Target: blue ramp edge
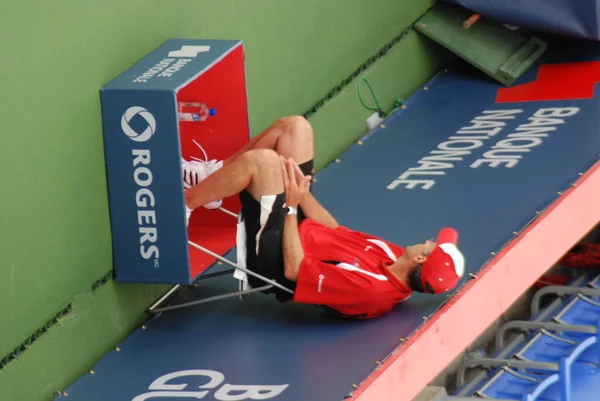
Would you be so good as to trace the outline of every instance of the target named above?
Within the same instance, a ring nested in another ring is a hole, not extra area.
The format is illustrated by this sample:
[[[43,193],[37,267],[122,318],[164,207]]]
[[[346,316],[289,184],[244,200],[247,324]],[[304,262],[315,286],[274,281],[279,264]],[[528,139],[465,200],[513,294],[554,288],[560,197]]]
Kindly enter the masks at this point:
[[[477,273],[490,258],[542,212],[567,188],[598,159],[600,148],[596,98],[502,104],[494,102],[500,85],[479,75],[443,72],[410,99],[405,108],[393,114],[377,129],[342,155],[339,163],[334,163],[318,174],[314,187],[316,196],[345,226],[377,235],[404,246],[432,238],[442,226],[452,226],[459,230],[461,247],[467,259],[467,273]],[[218,400],[234,386],[270,386],[271,391],[281,391],[271,400],[340,400],[347,396],[402,344],[401,339],[410,337],[447,299],[446,295],[428,296],[416,294],[385,317],[369,321],[344,321],[324,316],[320,310],[309,305],[279,304],[271,297],[255,294],[242,302],[232,299],[168,312],[151,320],[144,329],[137,330],[93,368],[94,374],[87,374],[66,390],[69,400],[84,401],[170,399],[167,395],[158,397],[160,391],[171,392],[169,397],[180,397],[188,391],[205,400]],[[505,120],[501,131],[445,170],[445,175],[435,175],[435,184],[429,189],[386,188],[398,177],[459,131],[488,110],[500,111],[520,109],[513,119]],[[469,167],[481,156],[542,108],[578,107],[577,113],[550,124],[553,128],[538,146],[531,148],[513,168]],[[220,276],[185,290],[173,303],[180,303],[237,289],[237,282],[229,276]],[[563,50],[559,59],[549,54],[543,63],[600,60],[600,46],[591,43],[575,51],[576,46]],[[514,85],[535,81],[536,72],[533,68]],[[197,374],[212,374],[214,387],[206,388],[211,378]]]

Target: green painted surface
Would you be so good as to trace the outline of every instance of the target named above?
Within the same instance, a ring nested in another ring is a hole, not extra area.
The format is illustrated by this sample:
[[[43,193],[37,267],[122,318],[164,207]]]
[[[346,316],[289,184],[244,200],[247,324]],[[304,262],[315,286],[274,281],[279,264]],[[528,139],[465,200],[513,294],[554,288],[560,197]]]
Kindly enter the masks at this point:
[[[69,384],[90,370],[95,363],[128,335],[132,329],[142,323],[139,311],[146,307],[145,300],[154,295],[154,286],[118,285],[112,281],[93,292],[83,294],[74,298],[71,313],[62,319],[37,341],[19,358],[12,362],[0,372],[0,398],[4,401],[49,401],[56,392],[65,390]]]
[[[315,143],[316,153],[315,168],[320,169],[336,158],[357,140],[368,132],[366,119],[374,112],[363,107],[359,99],[357,89],[358,79],[363,76],[367,79],[385,112],[390,112],[398,98],[405,99],[434,75],[450,57],[449,53],[444,51],[434,43],[411,30],[384,57],[354,80],[341,94],[322,107],[319,113],[309,119],[315,131]],[[361,93],[363,100],[368,107],[376,105],[367,86],[364,82],[361,87]]]
[[[350,8],[345,0],[307,0],[295,8],[282,0],[200,2],[189,0],[175,2],[149,1],[144,2],[111,0],[91,3],[72,0],[54,2],[40,2],[34,8],[28,3],[13,2],[3,5],[2,37],[11,39],[2,42],[2,127],[2,159],[1,179],[4,193],[13,195],[1,197],[0,264],[0,316],[11,330],[3,334],[0,343],[0,355],[4,355],[40,326],[67,300],[77,292],[86,291],[90,284],[111,268],[111,251],[98,93],[100,87],[169,37],[241,38],[246,42],[248,86],[252,129],[255,133],[283,115],[303,112],[380,47],[412,23],[430,4],[426,1],[385,1],[355,0]]]
[[[114,347],[133,329],[141,322],[140,311],[145,308],[147,299],[152,299],[158,294],[156,286],[121,285],[110,282],[93,293],[78,296],[74,302],[71,313],[33,345],[29,351],[0,372],[0,394],[10,394],[10,399],[16,401],[49,400],[54,392],[63,390],[98,361],[104,354]],[[443,59],[439,59],[436,47],[413,32],[406,35],[400,43],[362,75],[368,78],[384,108],[389,111],[397,97],[407,97],[436,71]],[[351,143],[366,132],[364,120],[370,113],[361,106],[356,95],[356,80],[345,91],[325,105],[311,120],[316,130],[319,170],[329,160],[334,159]],[[410,64],[405,59],[412,59]]]
[[[70,313],[0,372],[0,394],[4,400],[48,400],[54,391],[64,389],[142,321],[144,309],[165,291],[165,286],[119,285],[111,282],[91,293],[91,284],[112,269],[110,237],[98,93],[100,87],[169,37],[226,38],[245,40],[251,127],[253,136],[280,116],[303,113],[394,37],[406,30],[431,4],[434,0],[353,0],[351,8],[346,0],[307,0],[298,6],[280,0],[200,2],[189,0],[174,2],[115,0],[91,3],[72,0],[36,4],[12,2],[0,3],[0,36],[8,39],[0,42],[0,78],[0,154],[3,195],[0,199],[0,313],[3,329],[0,334],[0,360],[70,302],[74,305]],[[406,97],[435,72],[441,62],[435,57],[440,48],[410,32],[390,52],[362,75],[367,76],[387,111],[397,97]],[[365,118],[372,113],[359,105],[355,80],[311,118],[317,137],[317,168],[322,168],[365,132]]]

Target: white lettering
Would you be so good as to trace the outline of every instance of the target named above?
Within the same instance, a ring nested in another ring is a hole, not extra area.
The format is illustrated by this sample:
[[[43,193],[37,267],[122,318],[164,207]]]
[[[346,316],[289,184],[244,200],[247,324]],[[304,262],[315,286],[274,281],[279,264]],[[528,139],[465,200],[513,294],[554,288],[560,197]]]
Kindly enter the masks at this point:
[[[134,180],[138,186],[145,187],[146,187],[152,183],[152,172],[146,167],[139,167],[134,170]]]
[[[462,139],[466,138],[469,140],[479,140],[484,141],[490,138],[487,136],[473,136],[465,137],[457,136],[453,136],[448,139],[454,141],[454,140],[459,141],[464,140]]]
[[[491,137],[496,135],[502,131],[502,128],[498,127],[500,128],[495,128],[491,130],[466,130],[462,129],[459,131],[457,131],[457,134],[465,135],[484,134],[488,137]]]
[[[470,121],[472,125],[461,128],[461,132],[463,130],[467,131],[476,130],[480,130],[484,128],[495,128],[500,127],[500,128],[505,126],[505,123],[496,121],[487,121],[483,120],[483,122],[481,117],[477,117],[473,120]]]
[[[457,140],[452,140],[444,142],[438,145],[438,149],[443,150],[471,150],[476,149],[483,146],[483,141],[469,138]],[[468,144],[466,145],[455,146],[458,144]]]
[[[188,392],[180,391],[156,391],[142,394],[135,397],[132,401],[145,401],[149,399],[156,398],[160,398],[161,401],[167,398],[190,398],[201,399],[205,397],[208,393],[208,391],[186,391]]]
[[[162,77],[170,77],[175,73],[185,66],[185,65],[193,60],[190,59],[179,59],[176,63],[167,68],[157,76]]]
[[[176,59],[167,58],[162,60],[158,63],[149,69],[141,75],[133,80],[133,82],[142,82],[142,83],[146,82],[154,76],[162,71],[170,65]]]
[[[138,210],[138,223],[139,225],[146,224],[156,224],[156,216],[155,211],[151,210],[152,211],[148,211]]]
[[[155,243],[157,239],[157,231],[156,227],[141,227],[139,228],[139,232],[141,235],[140,240],[140,244],[145,244],[143,243],[148,242]]]
[[[409,171],[426,170],[434,170],[451,168],[454,166],[450,163],[447,163],[435,161],[424,161],[422,160],[417,163],[421,166],[419,167],[413,167],[409,169]]]
[[[479,116],[475,119],[480,120],[485,120],[506,119],[514,119],[516,114],[524,112],[522,109],[515,109],[513,110],[489,110],[483,111],[484,116]]]
[[[499,167],[503,163],[507,165],[504,167],[510,168],[514,167],[519,162],[515,160],[522,157],[517,155],[503,156],[496,156],[490,153],[496,151],[491,151],[484,154],[484,158],[480,158],[470,165],[471,168],[477,168],[486,163],[492,168]]]
[[[453,151],[435,150],[429,153],[435,156],[426,156],[421,160],[428,161],[461,161],[464,159],[459,156],[465,156],[471,153],[468,151]]]
[[[149,165],[150,161],[150,151],[146,149],[133,149],[131,154],[135,157],[133,161],[133,165],[134,167],[141,163],[145,165]]]
[[[533,116],[539,118],[554,117],[569,117],[577,114],[581,110],[577,107],[568,107],[566,108],[543,108],[538,110]]]
[[[244,385],[238,385],[224,384],[214,395],[215,399],[222,401],[235,401],[251,399],[252,400],[263,400],[276,397],[282,393],[289,385],[268,386]],[[236,395],[229,394],[232,392],[242,392]]]
[[[528,122],[523,124],[516,128],[515,132],[508,135],[505,139],[501,140],[494,145],[491,150],[484,153],[483,157],[477,160],[469,166],[472,168],[477,168],[484,165],[494,168],[503,165],[507,168],[514,168],[522,157],[516,153],[526,153],[531,151],[531,149],[542,144],[544,138],[548,137],[548,132],[556,131],[556,126],[565,123],[564,119],[555,117],[567,117],[575,115],[579,112],[579,108],[543,108],[536,111],[533,116],[528,118]]]
[[[424,157],[417,162],[418,166],[410,168],[389,184],[386,189],[392,190],[396,189],[399,185],[404,185],[406,189],[413,189],[419,186],[426,191],[435,185],[435,180],[429,179],[409,179],[412,175],[423,176],[439,176],[447,174],[444,170],[453,168],[452,161],[463,161],[462,156],[469,155],[471,150],[481,147],[488,137],[470,137],[453,136],[446,141],[438,145],[436,150],[431,151],[429,156]]]
[[[418,185],[422,185],[422,189],[429,189],[435,185],[435,180],[414,180],[398,179],[395,180],[387,186],[387,189],[394,190],[397,186],[402,184],[406,185],[406,189],[414,189]]]
[[[152,398],[190,398],[201,399],[206,397],[210,391],[184,391],[189,384],[185,383],[181,384],[168,384],[168,381],[187,376],[197,376],[210,378],[208,382],[198,387],[200,390],[209,389],[214,389],[221,385],[214,394],[214,399],[221,401],[262,400],[270,399],[278,396],[290,386],[288,384],[280,385],[236,385],[225,383],[224,385],[225,377],[222,373],[211,370],[187,370],[171,373],[163,376],[155,380],[148,388],[151,391],[137,396],[131,401],[145,401]]]
[[[465,157],[471,155],[474,150],[483,147],[486,141],[500,133],[506,125],[506,120],[514,120],[518,114],[523,113],[522,109],[510,110],[486,110],[463,127],[445,141],[439,144],[436,149],[418,161],[416,166],[408,169],[387,185],[387,189],[393,190],[401,185],[408,189],[420,188],[429,189],[435,185],[435,180],[432,176],[446,176],[446,170],[453,168],[455,162],[463,161]],[[548,137],[548,133],[556,130],[558,125],[565,123],[565,117],[576,115],[580,111],[575,107],[565,108],[542,108],[536,111],[526,122],[517,127],[515,131],[496,143],[477,160],[470,165],[471,169],[483,166],[494,168],[499,167],[514,168],[523,157],[523,153],[528,153],[534,148],[543,144],[543,139]]]
[[[464,134],[468,135],[475,134],[484,134],[489,137],[494,136],[501,132],[503,128],[506,124],[504,122],[496,121],[485,121],[490,117],[477,117],[473,120],[471,120],[471,125],[463,127],[456,134]]]
[[[151,155],[149,150],[145,149],[132,149],[133,163],[134,168],[133,175],[134,182],[140,187],[136,192],[135,198],[138,209],[137,212],[138,231],[140,236],[140,255],[146,260],[159,257],[159,248],[156,244],[158,237],[158,231],[156,225],[156,212],[153,210],[141,210],[154,207],[155,203],[155,197],[153,193],[149,188],[153,181],[152,170],[148,167],[151,162]]]
[[[535,137],[531,138],[524,137],[520,138],[508,138],[500,141],[491,148],[494,149],[521,149],[528,148],[540,145],[543,142],[542,139]]]
[[[521,126],[516,129],[517,132],[508,135],[507,137],[513,138],[526,137],[532,137],[545,138],[549,136],[545,132],[553,131],[557,129],[555,127],[543,128],[534,128],[530,129],[524,128]],[[520,132],[524,130],[526,132]]]
[[[136,193],[136,205],[140,208],[150,207],[154,207],[155,203],[155,200],[154,195],[149,189],[145,188],[140,188]]]
[[[135,78],[133,82],[143,83],[147,82],[155,76],[163,78],[168,78],[172,77],[175,73],[182,69],[186,65],[193,60],[189,58],[173,59],[175,58],[165,58],[155,65],[150,68],[141,75]]]

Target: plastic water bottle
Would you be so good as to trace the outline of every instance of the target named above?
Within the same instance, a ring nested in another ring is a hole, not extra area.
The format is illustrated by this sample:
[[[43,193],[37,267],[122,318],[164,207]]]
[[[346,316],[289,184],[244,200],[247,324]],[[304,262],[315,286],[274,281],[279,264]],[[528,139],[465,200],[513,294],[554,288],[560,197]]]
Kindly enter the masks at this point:
[[[210,116],[216,116],[216,109],[207,107],[204,103],[196,102],[179,102],[178,105],[178,117],[180,121],[186,121],[201,122],[206,120]]]

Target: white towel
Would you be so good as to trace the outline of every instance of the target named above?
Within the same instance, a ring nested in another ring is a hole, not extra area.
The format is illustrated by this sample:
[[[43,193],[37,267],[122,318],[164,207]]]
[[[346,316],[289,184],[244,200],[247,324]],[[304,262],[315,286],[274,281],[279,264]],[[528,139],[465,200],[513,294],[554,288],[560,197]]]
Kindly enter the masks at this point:
[[[242,212],[240,211],[238,218],[236,233],[236,243],[237,259],[237,263],[240,267],[245,268],[247,267],[246,260],[247,253],[246,246],[246,231],[245,224],[242,217]],[[240,269],[235,269],[233,276],[239,280],[239,287],[240,291],[247,291],[250,287],[248,280],[248,276],[246,272]]]
[[[240,267],[245,268],[247,267],[246,259],[247,255],[246,241],[247,235],[243,218],[243,208],[239,214],[237,226],[236,238],[237,254],[237,262]],[[259,252],[260,238],[266,223],[273,209],[277,196],[275,195],[262,195],[260,203],[261,207],[260,214],[260,227],[255,237],[256,247],[254,251],[258,256]],[[240,269],[236,269],[233,276],[240,281],[240,290],[245,290],[252,289],[248,281],[248,274]]]

